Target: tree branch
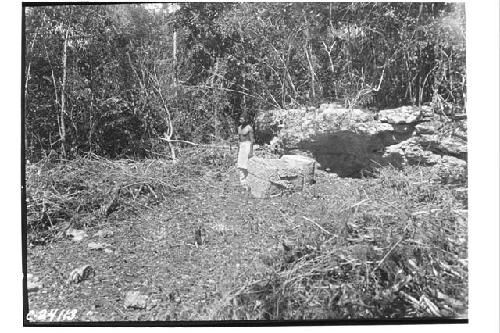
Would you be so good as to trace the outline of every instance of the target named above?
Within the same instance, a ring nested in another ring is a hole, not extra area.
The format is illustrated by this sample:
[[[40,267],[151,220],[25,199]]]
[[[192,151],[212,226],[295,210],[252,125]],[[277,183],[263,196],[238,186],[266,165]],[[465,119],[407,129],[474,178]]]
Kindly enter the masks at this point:
[[[167,142],[179,142],[186,143],[191,145],[198,146],[198,144],[196,143],[190,142],[192,141],[180,140],[174,140],[167,138],[160,137],[159,139]]]

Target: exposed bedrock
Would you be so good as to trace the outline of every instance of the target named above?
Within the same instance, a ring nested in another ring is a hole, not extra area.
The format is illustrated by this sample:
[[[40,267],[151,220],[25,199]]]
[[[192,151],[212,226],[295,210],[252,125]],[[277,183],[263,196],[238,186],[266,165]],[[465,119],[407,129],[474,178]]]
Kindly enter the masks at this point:
[[[324,104],[317,108],[308,108],[285,110],[271,110],[258,114],[256,121],[256,135],[264,143],[269,143],[285,154],[302,154],[314,158],[322,169],[327,169],[341,176],[359,176],[362,170],[369,170],[378,165],[392,164],[396,166],[420,164],[425,165],[432,165],[449,162],[464,165],[467,158],[466,130],[465,121],[446,123],[430,114],[428,109],[415,107],[403,107],[375,112],[358,109],[349,110],[334,104]]]

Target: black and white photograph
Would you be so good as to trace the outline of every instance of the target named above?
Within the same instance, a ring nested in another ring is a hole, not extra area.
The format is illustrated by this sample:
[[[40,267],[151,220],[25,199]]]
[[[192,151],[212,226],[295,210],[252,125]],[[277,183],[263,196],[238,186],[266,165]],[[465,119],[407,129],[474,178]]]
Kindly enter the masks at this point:
[[[468,88],[467,7],[465,2],[222,2],[112,3],[22,3],[21,147],[24,326],[79,325],[123,326],[342,325],[426,323],[468,324],[469,317],[469,247]]]

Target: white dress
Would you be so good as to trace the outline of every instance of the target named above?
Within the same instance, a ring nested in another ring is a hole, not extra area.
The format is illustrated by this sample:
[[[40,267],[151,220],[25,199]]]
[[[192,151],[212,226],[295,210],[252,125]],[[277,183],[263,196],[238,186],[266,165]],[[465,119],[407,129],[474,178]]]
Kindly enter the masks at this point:
[[[248,169],[248,159],[252,157],[253,155],[253,144],[250,140],[246,140],[244,141],[240,141],[239,146],[238,158],[237,167],[241,169]],[[249,125],[248,125],[243,128],[238,128],[238,134],[243,136],[247,136],[252,130],[251,126]]]

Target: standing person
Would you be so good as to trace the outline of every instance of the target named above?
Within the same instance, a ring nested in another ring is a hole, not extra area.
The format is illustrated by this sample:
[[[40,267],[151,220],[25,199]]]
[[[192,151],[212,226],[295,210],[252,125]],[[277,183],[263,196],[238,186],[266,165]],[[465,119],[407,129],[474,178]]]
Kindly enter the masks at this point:
[[[239,172],[240,183],[248,190],[247,180],[248,172],[248,161],[253,155],[253,151],[254,135],[253,131],[248,114],[244,113],[240,117],[239,121],[240,125],[238,128],[239,143],[238,160],[237,165]]]

